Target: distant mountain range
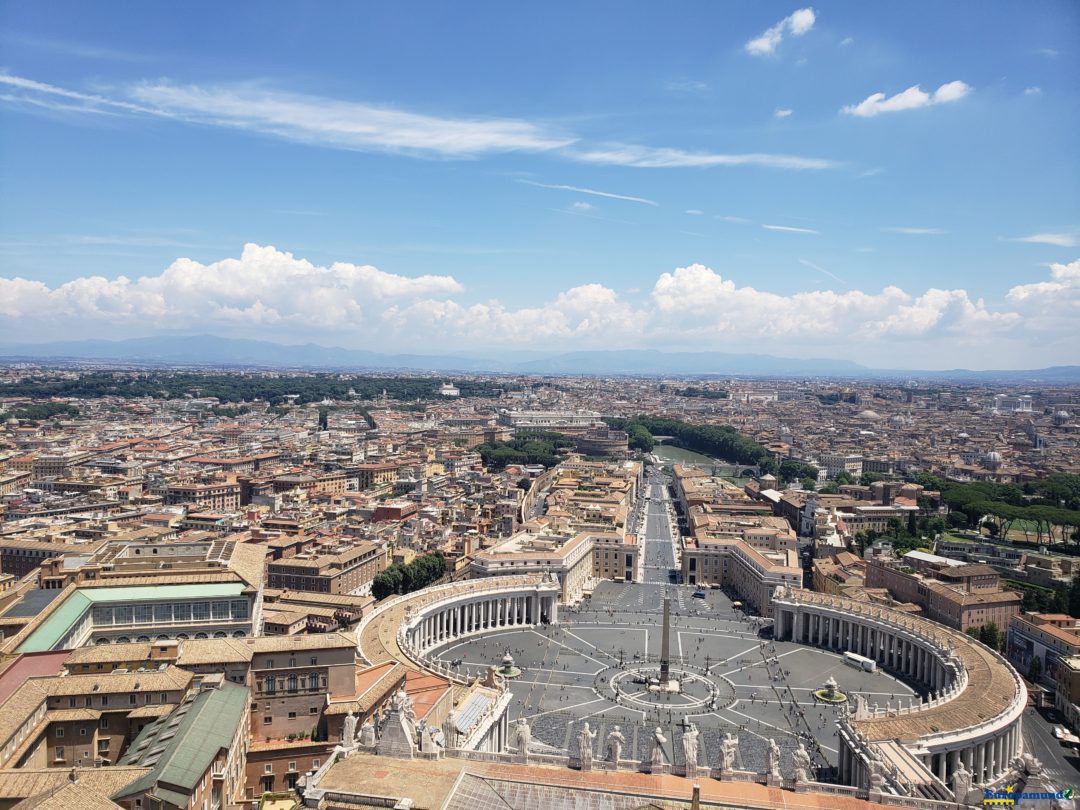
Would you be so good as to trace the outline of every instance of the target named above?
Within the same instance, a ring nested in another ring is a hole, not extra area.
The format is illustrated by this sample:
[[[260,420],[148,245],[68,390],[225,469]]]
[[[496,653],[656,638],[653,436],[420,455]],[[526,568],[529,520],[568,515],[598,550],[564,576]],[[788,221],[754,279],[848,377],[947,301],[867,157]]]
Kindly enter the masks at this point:
[[[200,335],[139,338],[123,340],[85,340],[30,344],[0,344],[0,359],[7,361],[111,361],[164,366],[172,365],[359,370],[402,370],[437,372],[480,372],[579,375],[712,375],[876,378],[915,377],[970,381],[1037,382],[1067,384],[1080,382],[1080,366],[1073,365],[1031,370],[999,370],[977,371],[962,369],[935,371],[872,369],[847,360],[783,358],[770,355],[715,352],[668,352],[638,349],[555,353],[532,351],[461,352],[450,355],[392,354],[311,344],[285,345],[264,341]]]

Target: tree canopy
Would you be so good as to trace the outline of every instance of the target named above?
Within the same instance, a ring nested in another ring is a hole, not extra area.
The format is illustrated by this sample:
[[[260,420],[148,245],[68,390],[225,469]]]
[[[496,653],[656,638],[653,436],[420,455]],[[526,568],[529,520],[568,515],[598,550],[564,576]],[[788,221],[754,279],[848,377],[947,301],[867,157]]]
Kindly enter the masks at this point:
[[[395,563],[374,577],[372,583],[372,594],[376,600],[381,600],[391,595],[409,593],[420,589],[436,581],[447,573],[447,562],[440,552],[435,552],[417,557],[407,564]]]
[[[605,419],[606,423],[615,428],[625,430],[629,433],[636,428],[642,428],[651,438],[657,435],[674,437],[671,444],[732,463],[756,465],[771,461],[768,451],[760,444],[727,425],[691,424],[680,420],[648,415],[639,415],[630,419],[616,418]]]
[[[285,402],[285,396],[296,395],[298,404],[305,404],[328,399],[348,399],[351,391],[358,399],[375,399],[385,390],[388,397],[395,400],[439,400],[442,379],[432,377],[391,377],[327,374],[263,376],[255,374],[155,371],[134,372],[120,371],[95,371],[82,374],[73,379],[60,379],[43,375],[32,376],[20,381],[0,384],[0,396],[46,398],[50,397],[93,398],[108,396],[131,398],[147,397],[173,399],[186,396],[214,397],[223,402],[235,403],[259,400],[275,405]],[[488,397],[514,387],[508,383],[477,380],[456,380],[461,397]]]

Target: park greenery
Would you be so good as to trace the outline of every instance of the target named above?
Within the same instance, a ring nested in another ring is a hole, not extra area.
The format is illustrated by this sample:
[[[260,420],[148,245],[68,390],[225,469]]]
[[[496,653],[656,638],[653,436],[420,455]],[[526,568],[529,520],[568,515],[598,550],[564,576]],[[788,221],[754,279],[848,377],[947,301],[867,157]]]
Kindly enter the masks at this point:
[[[80,411],[76,406],[62,403],[49,402],[47,403],[26,405],[10,411],[0,411],[0,422],[13,418],[22,421],[43,421],[58,416],[71,418],[79,416]]]
[[[432,377],[391,377],[330,374],[285,375],[228,374],[224,373],[151,371],[141,372],[93,371],[71,379],[57,379],[41,375],[31,376],[19,381],[0,384],[0,397],[29,397],[40,398],[61,397],[83,399],[112,396],[134,399],[146,397],[169,399],[191,397],[213,397],[224,403],[263,401],[279,406],[293,396],[298,405],[330,399],[376,399],[385,391],[389,400],[440,400],[439,388],[444,380]],[[459,379],[456,383],[462,397],[489,397],[514,387],[507,383]]]
[[[1037,547],[1046,544],[1073,544],[1080,550],[1080,474],[1055,473],[1044,478],[1019,484],[1002,484],[991,482],[955,482],[928,475],[916,476],[916,481],[927,489],[940,491],[942,500],[949,509],[948,522],[950,527],[960,529],[985,530],[991,537],[1008,539],[1010,532],[1022,532],[1026,542],[1034,541]]]
[[[438,552],[418,556],[407,564],[395,563],[376,575],[372,582],[372,594],[377,601],[392,595],[411,593],[437,581],[447,573],[448,568],[445,558]]]
[[[633,437],[640,437],[637,445],[631,443],[632,447],[648,452],[652,447],[646,449],[642,429],[652,438],[658,435],[672,437],[669,444],[729,462],[739,464],[771,466],[773,462],[767,450],[760,444],[727,425],[691,424],[680,420],[648,415],[639,415],[629,419],[610,417],[604,420],[612,428],[625,430]]]
[[[727,390],[718,390],[689,386],[678,390],[675,393],[680,396],[688,398],[696,398],[720,400],[721,399],[727,399],[731,396]]]
[[[485,467],[498,471],[509,465],[538,464],[549,468],[554,466],[562,460],[559,450],[573,447],[575,443],[574,439],[563,434],[538,431],[518,434],[507,441],[486,442],[476,447],[476,451],[480,454]]]

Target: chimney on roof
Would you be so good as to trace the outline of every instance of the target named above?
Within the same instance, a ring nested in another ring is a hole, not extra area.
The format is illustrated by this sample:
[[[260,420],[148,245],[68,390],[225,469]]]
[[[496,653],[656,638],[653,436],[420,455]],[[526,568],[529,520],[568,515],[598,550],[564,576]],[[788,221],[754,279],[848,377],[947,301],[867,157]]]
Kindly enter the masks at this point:
[[[694,782],[692,789],[691,810],[700,810],[700,792],[701,794],[700,784]]]

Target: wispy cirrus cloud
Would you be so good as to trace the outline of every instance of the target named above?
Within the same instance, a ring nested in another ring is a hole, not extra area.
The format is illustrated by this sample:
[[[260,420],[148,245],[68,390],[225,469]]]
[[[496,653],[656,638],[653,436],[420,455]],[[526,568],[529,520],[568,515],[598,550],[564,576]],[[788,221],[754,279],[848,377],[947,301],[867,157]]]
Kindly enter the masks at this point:
[[[842,284],[846,285],[846,281],[837,275],[808,260],[799,257],[798,262],[802,265],[812,269]]]
[[[254,85],[207,87],[174,84],[166,81],[142,82],[129,88],[127,99],[84,93],[9,74],[0,74],[0,84],[19,94],[12,100],[39,105],[55,98],[77,103],[78,112],[120,112],[244,130],[309,144],[367,151],[401,152],[427,156],[466,157],[487,153],[513,151],[549,151],[571,145],[576,139],[524,120],[438,117],[364,103],[264,90]]]
[[[299,141],[363,150],[404,151],[458,157],[505,151],[548,151],[567,146],[577,140],[534,123],[516,119],[494,118],[489,119],[439,117],[371,104],[266,90],[253,85],[226,87],[206,87],[158,81],[138,83],[130,92],[138,102],[175,117],[222,126],[248,130]]]
[[[102,95],[79,92],[27,78],[0,72],[0,85],[10,89],[5,99],[12,102],[47,107],[55,104],[61,110],[99,113],[117,112],[137,114],[155,115],[159,112],[148,107],[106,97]],[[55,99],[64,99],[66,102],[56,102]]]
[[[770,55],[775,53],[782,41],[785,34],[790,34],[794,36],[802,36],[812,29],[816,21],[816,15],[812,7],[808,7],[797,10],[790,15],[764,31],[760,36],[750,40],[744,46],[747,52],[756,56]]]
[[[577,136],[547,125],[520,119],[434,116],[388,106],[266,89],[262,84],[205,85],[179,84],[164,80],[142,82],[115,90],[113,95],[87,93],[0,72],[1,102],[75,113],[112,114],[162,118],[200,125],[232,129],[327,148],[395,153],[417,157],[460,159],[507,152],[553,153],[578,162],[648,168],[706,168],[720,166],[749,166],[794,170],[830,169],[842,164],[834,160],[788,154],[695,152],[677,148],[616,143],[587,145]]]
[[[768,230],[782,232],[806,234],[819,234],[818,230],[808,228],[789,226],[774,224],[762,224],[761,227]]]
[[[1080,237],[1075,233],[1037,233],[1031,235],[1009,239],[1008,241],[1049,245],[1061,247],[1075,247],[1080,245]]]
[[[915,109],[940,104],[956,102],[971,92],[972,88],[962,81],[957,80],[942,85],[932,93],[924,92],[919,85],[912,86],[901,92],[889,97],[884,93],[878,91],[857,104],[844,106],[841,112],[857,117],[874,117],[883,113]]]
[[[643,197],[620,194],[593,189],[564,184],[550,184],[518,178],[517,182],[535,187],[553,190],[567,191],[582,194],[655,206],[660,205],[656,201]]]
[[[893,233],[911,235],[942,235],[947,233],[945,229],[922,227],[888,227],[881,230]]]
[[[9,43],[80,58],[134,63],[151,61],[151,57],[143,54],[96,45],[34,36],[15,32],[0,34],[0,39]]]
[[[571,157],[584,162],[644,168],[673,168],[729,166],[756,166],[770,168],[802,170],[817,170],[838,167],[839,163],[832,160],[791,155],[767,153],[719,153],[686,151],[681,149],[621,144],[617,144],[602,148],[566,150]]]

